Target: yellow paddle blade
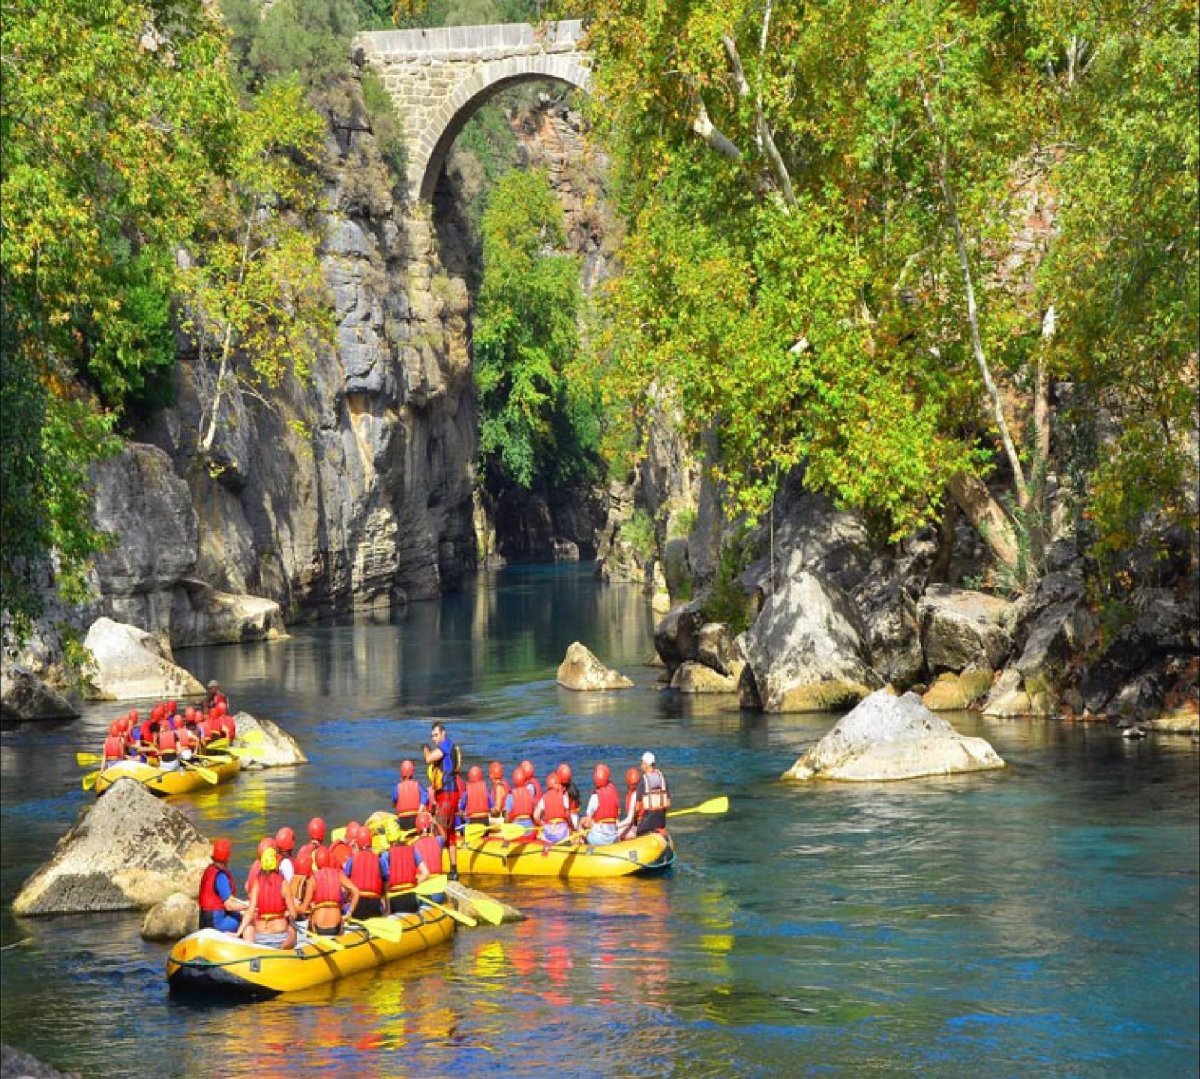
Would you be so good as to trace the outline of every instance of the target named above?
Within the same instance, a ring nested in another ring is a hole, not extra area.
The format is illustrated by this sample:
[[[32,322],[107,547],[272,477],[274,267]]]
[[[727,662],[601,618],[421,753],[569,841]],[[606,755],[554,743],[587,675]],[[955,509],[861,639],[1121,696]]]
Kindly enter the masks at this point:
[[[530,829],[520,824],[506,822],[500,826],[498,835],[503,839],[510,840],[524,836],[530,833]]]
[[[330,840],[331,844],[343,841],[345,839],[346,827],[340,827],[335,829],[334,829],[330,835]]]
[[[440,894],[445,893],[448,879],[445,874],[436,874],[431,876],[415,885],[414,889],[418,894],[423,896]]]
[[[729,810],[729,800],[727,796],[719,796],[694,807],[676,810],[668,810],[667,816],[677,816],[694,813],[705,814],[723,814]]]
[[[102,755],[94,753],[82,752],[77,752],[76,757],[77,764],[83,767],[95,765],[103,763],[104,759]]]
[[[191,762],[181,762],[183,767],[198,774],[209,783],[215,785],[220,782],[220,776],[216,771]]]
[[[442,911],[453,919],[469,927],[476,927],[478,924],[475,919],[461,912],[442,905],[426,898],[420,900],[423,905]]]
[[[339,952],[344,950],[345,946],[338,938],[311,933],[307,935],[307,940],[315,946],[319,952]]]
[[[503,904],[473,890],[463,897],[463,901],[469,904],[476,914],[486,922],[493,925],[501,925],[504,917],[504,909]]]
[[[86,791],[93,790],[100,775],[100,771],[96,771],[82,777],[82,789]]]
[[[402,923],[391,919],[380,917],[361,920],[351,920],[353,924],[364,927],[373,935],[392,942],[398,942],[401,938],[403,931]]]

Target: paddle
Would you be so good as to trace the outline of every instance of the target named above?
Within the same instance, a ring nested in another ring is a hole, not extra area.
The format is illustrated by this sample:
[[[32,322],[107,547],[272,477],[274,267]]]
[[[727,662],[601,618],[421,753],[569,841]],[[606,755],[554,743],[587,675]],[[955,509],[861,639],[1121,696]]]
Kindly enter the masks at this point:
[[[504,908],[502,904],[472,890],[469,894],[462,897],[465,902],[469,904],[482,919],[492,925],[501,925],[504,918]],[[420,895],[420,885],[418,891]]]
[[[76,752],[76,759],[78,766],[85,767],[104,763],[105,758],[100,754],[84,752]]]
[[[667,810],[667,816],[671,817],[694,813],[707,814],[723,814],[729,810],[729,800],[727,796],[720,796],[709,800],[697,806],[684,809],[672,810]]]
[[[209,783],[216,786],[220,781],[220,776],[216,771],[189,760],[182,760],[181,758],[180,763],[182,767],[195,772]]]
[[[101,773],[99,770],[86,775],[82,779],[82,789],[88,791],[93,790]]]
[[[307,933],[307,940],[312,943],[317,950],[326,953],[343,951],[346,947],[340,940],[336,938],[313,933]]]
[[[469,927],[475,927],[479,924],[475,919],[463,913],[435,902],[427,898],[422,897],[421,902],[425,905],[441,911],[460,923]]]
[[[418,895],[428,896],[446,893],[448,879],[445,874],[436,874],[428,877],[423,881],[417,883],[413,889]]]
[[[401,923],[388,918],[376,917],[362,920],[354,919],[349,919],[350,924],[357,925],[367,929],[373,935],[393,943],[400,941],[403,931],[403,927]]]

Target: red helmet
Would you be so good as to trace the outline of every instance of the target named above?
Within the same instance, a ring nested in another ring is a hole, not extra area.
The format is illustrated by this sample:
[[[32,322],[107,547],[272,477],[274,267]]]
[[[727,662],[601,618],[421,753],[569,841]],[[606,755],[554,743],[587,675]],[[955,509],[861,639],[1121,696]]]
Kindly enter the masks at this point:
[[[322,846],[317,848],[313,856],[317,868],[321,869],[329,867],[331,863],[331,852],[329,848]]]
[[[611,780],[611,773],[609,768],[605,763],[600,763],[595,766],[593,773],[593,780],[596,787],[600,788],[608,785]]]
[[[415,823],[418,831],[425,831],[431,828],[433,824],[433,818],[426,810],[422,810],[417,813]]]
[[[313,852],[309,847],[303,847],[294,860],[294,868],[297,875],[304,876],[311,876],[312,870]]]
[[[131,722],[136,722],[139,716],[139,712],[137,708],[134,708],[129,711],[128,716]]]
[[[556,774],[560,782],[564,787],[571,781],[572,771],[568,763],[562,762],[556,770]]]
[[[405,760],[401,762],[400,771],[401,778],[411,778],[414,776],[415,772],[414,764],[412,760]]]
[[[258,843],[257,852],[260,857],[266,849],[275,849],[276,846],[275,841],[272,837],[265,837]]]
[[[490,779],[499,781],[503,779],[504,775],[503,765],[497,760],[493,760],[489,765],[488,771]]]
[[[637,768],[632,767],[627,770],[625,778],[627,785],[631,788],[635,787],[639,784],[641,776]]]
[[[512,776],[512,780],[514,787],[521,786],[525,781],[525,774],[523,768],[518,765],[513,771]]]
[[[293,850],[295,843],[294,833],[291,828],[286,826],[280,828],[275,835],[275,843],[278,849],[285,852]]]
[[[482,781],[483,777],[483,772],[481,767],[477,765],[469,767],[468,776],[468,780],[473,782]]]
[[[352,820],[346,825],[345,832],[345,841],[348,843],[354,842],[359,824],[358,820]]]
[[[524,773],[527,780],[535,775],[532,763],[527,759],[522,761],[520,766]]]
[[[326,826],[324,820],[319,817],[313,817],[308,824],[308,836],[319,843],[324,840],[326,832]]]
[[[111,722],[107,733],[111,736],[118,736],[122,731],[123,727],[122,720],[116,719]]]
[[[166,711],[171,714],[174,714],[177,710],[178,706],[176,700],[172,700],[167,703]]]
[[[561,783],[556,772],[551,772],[546,776],[545,787],[547,789],[552,789],[561,788]]]
[[[217,714],[223,716],[227,714],[228,708],[224,700],[218,700],[214,705],[212,711]]]
[[[227,838],[219,838],[214,841],[212,851],[212,860],[222,862],[228,861],[231,855],[231,841]]]

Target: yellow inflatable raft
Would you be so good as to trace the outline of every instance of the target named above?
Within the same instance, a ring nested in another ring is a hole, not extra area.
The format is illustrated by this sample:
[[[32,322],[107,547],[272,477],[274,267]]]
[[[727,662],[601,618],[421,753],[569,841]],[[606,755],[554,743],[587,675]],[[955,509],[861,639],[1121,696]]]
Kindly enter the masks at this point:
[[[389,916],[387,920],[403,928],[397,939],[385,939],[360,926],[353,926],[336,938],[300,936],[299,947],[287,950],[246,941],[215,929],[202,929],[178,941],[168,956],[167,979],[171,991],[257,997],[265,997],[308,988],[404,958],[450,939],[457,924],[447,913],[424,907],[419,913]]]
[[[121,778],[131,778],[143,784],[148,790],[157,795],[173,795],[204,789],[212,785],[207,778],[186,765],[176,769],[165,770],[158,766],[130,760],[117,763],[99,773],[95,785],[96,794],[100,795]],[[225,782],[236,774],[240,767],[240,760],[234,756],[203,757],[199,762],[206,770],[217,773],[218,782]]]
[[[546,877],[569,879],[609,878],[664,869],[674,861],[673,846],[668,838],[658,833],[648,835],[604,846],[591,847],[584,843],[544,847],[540,840],[524,843],[519,840],[510,841],[497,837],[462,838],[456,847],[459,874]],[[449,870],[449,857],[444,854],[444,870]]]
[[[657,833],[604,846],[591,847],[582,842],[569,845],[552,845],[544,856],[542,841],[524,842],[519,839],[506,839],[475,825],[468,825],[465,836],[460,837],[457,844],[458,873],[476,875],[552,877],[567,879],[595,879],[661,871],[673,864],[675,856],[673,843],[668,836]],[[377,853],[387,849],[387,842],[383,834],[386,822],[396,816],[388,811],[376,811],[365,822],[373,834],[373,846]],[[447,852],[443,857],[443,873],[451,869]],[[333,837],[338,839],[340,830],[335,830]]]

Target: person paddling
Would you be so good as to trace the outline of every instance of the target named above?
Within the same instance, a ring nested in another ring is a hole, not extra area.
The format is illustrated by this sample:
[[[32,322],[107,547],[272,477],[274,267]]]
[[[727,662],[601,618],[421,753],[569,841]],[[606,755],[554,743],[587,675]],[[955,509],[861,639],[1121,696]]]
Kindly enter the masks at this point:
[[[206,694],[203,705],[204,712],[210,712],[218,705],[224,705],[227,710],[228,702],[226,697],[220,690],[218,681],[213,679],[208,682],[206,689]]]
[[[489,765],[488,771],[489,779],[489,788],[492,801],[493,815],[497,821],[503,820],[506,811],[507,801],[510,789],[505,779],[504,768],[500,760],[493,760]]]
[[[261,943],[286,949],[294,948],[296,940],[296,911],[291,891],[279,870],[279,858],[274,846],[262,851],[259,861],[260,870],[250,892],[247,908],[243,914],[240,933],[246,941],[253,942],[262,937]]]
[[[313,877],[312,904],[309,916],[309,931],[321,936],[338,936],[343,930],[343,909],[353,909],[359,898],[359,892],[355,885],[333,861],[331,851],[323,846],[317,849],[314,856],[315,873]]]
[[[236,884],[228,867],[232,849],[230,839],[219,838],[214,841],[212,852],[212,860],[202,875],[199,888],[200,928],[211,928],[230,933],[238,933],[241,921],[235,912],[244,912],[249,904],[236,896]]]
[[[384,915],[382,898],[383,894],[383,877],[380,858],[372,848],[372,835],[367,825],[358,825],[353,836],[348,830],[346,838],[354,843],[354,849],[344,865],[343,872],[352,881],[359,893],[359,897],[351,909],[351,917],[358,919]]]
[[[577,815],[581,806],[580,792],[573,779],[571,766],[564,761],[556,768],[556,773],[567,800],[568,807],[572,813]]]
[[[445,836],[450,861],[449,879],[457,881],[456,816],[459,796],[458,777],[461,751],[450,739],[444,725],[440,721],[434,723],[431,728],[432,746],[423,747],[424,756],[431,773],[430,777],[436,800],[436,810],[435,817],[441,831]]]
[[[324,819],[319,817],[314,817],[308,822],[307,831],[309,839],[297,849],[296,854],[297,861],[307,852],[310,862],[315,854],[316,849],[323,844],[326,834],[326,825]]]
[[[657,766],[655,755],[650,750],[642,754],[641,767],[642,774],[637,791],[637,800],[641,815],[635,832],[639,836],[666,829],[666,812],[671,806],[668,782],[665,776]]]
[[[102,761],[101,768],[104,769],[123,760],[126,754],[126,744],[122,717],[111,721],[102,751]]]
[[[391,818],[385,822],[385,836],[390,847],[381,857],[381,866],[386,882],[389,913],[415,913],[418,909],[417,894],[412,890],[417,882],[417,867],[414,848],[404,840],[404,832],[397,820]]]
[[[531,790],[527,782],[523,766],[518,765],[512,775],[513,787],[505,802],[505,817],[506,821],[520,825],[532,831],[534,826],[533,817],[535,804]]]
[[[444,833],[439,822],[427,812],[423,811],[417,817],[418,837],[413,843],[413,849],[417,870],[417,882],[423,881],[441,872],[443,863],[442,854],[444,841],[443,837]]]
[[[414,831],[416,816],[419,810],[428,803],[427,793],[416,780],[414,762],[407,759],[401,762],[400,777],[392,797],[392,802],[402,831]]]
[[[611,781],[611,771],[605,763],[598,763],[593,770],[594,791],[589,798],[580,826],[588,830],[586,840],[589,845],[600,846],[617,842],[620,813],[620,796]]]
[[[480,767],[476,765],[469,769],[466,786],[459,802],[458,811],[465,823],[464,836],[475,837],[488,827],[493,807],[491,792]]]
[[[577,822],[569,807],[567,797],[557,773],[550,773],[547,777],[545,793],[534,809],[534,821],[542,826],[543,855],[548,853],[549,847],[566,839],[571,835]]]

